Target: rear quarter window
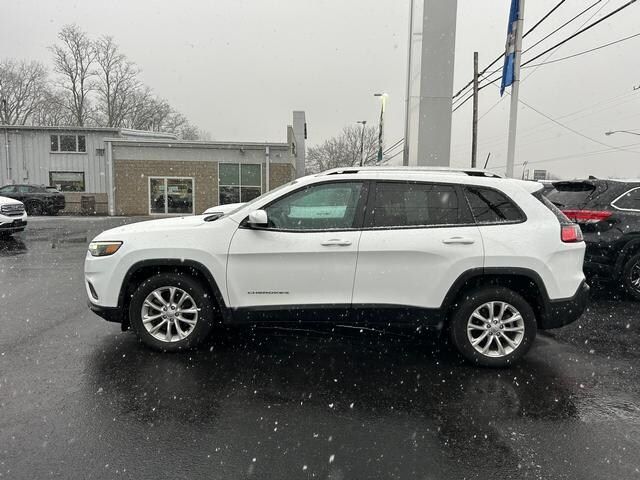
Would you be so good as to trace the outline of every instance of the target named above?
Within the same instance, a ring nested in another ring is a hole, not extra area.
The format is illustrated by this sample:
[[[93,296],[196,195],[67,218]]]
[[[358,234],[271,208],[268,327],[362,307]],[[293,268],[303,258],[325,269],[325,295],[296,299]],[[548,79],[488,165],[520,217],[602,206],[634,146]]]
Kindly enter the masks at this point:
[[[515,223],[525,221],[526,218],[521,210],[505,195],[499,191],[483,187],[468,186],[464,188],[473,216],[478,224],[486,224]]]

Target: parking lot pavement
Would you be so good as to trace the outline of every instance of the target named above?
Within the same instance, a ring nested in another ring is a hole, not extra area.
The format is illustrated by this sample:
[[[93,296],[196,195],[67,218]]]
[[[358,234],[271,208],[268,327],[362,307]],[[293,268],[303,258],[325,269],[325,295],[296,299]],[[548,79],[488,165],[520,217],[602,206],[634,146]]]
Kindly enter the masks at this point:
[[[637,304],[599,293],[584,319],[567,330],[539,336],[531,352],[520,365],[506,370],[477,369],[464,363],[439,341],[438,333],[378,332],[368,330],[236,329],[211,340],[203,349],[182,354],[161,354],[147,350],[129,333],[121,333],[117,325],[106,323],[87,310],[82,278],[82,264],[88,241],[101,230],[136,220],[119,218],[34,218],[25,233],[0,245],[0,478],[201,478],[444,479],[457,478],[640,479],[640,355],[628,339],[620,350],[615,335],[638,335]],[[609,321],[621,327],[608,330]]]

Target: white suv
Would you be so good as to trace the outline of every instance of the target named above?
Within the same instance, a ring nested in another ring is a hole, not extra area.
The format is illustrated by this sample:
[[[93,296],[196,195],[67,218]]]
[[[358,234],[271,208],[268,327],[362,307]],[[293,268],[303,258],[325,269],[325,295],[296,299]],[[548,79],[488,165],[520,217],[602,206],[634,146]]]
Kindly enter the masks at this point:
[[[556,328],[576,320],[583,312],[589,291],[582,270],[585,247],[579,227],[572,223],[540,194],[541,183],[498,178],[479,170],[358,168],[334,170],[296,180],[226,213],[156,220],[119,227],[100,234],[90,245],[85,264],[86,285],[91,309],[102,317],[122,324],[123,329],[132,328],[146,345],[169,352],[196,346],[205,339],[216,324],[294,322],[301,325],[322,322],[361,324],[443,326],[449,330],[454,344],[467,359],[486,366],[506,366],[523,356],[531,346],[538,329]]]
[[[5,236],[24,231],[27,224],[27,214],[23,203],[15,199],[0,196],[0,237]]]

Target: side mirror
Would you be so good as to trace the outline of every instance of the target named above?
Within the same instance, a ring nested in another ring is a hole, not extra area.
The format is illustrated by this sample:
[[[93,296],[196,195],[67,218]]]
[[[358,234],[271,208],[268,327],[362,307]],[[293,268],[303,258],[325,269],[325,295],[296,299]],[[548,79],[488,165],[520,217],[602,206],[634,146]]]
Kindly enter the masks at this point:
[[[249,214],[248,219],[248,224],[253,227],[266,227],[268,224],[268,218],[266,210],[255,210]]]

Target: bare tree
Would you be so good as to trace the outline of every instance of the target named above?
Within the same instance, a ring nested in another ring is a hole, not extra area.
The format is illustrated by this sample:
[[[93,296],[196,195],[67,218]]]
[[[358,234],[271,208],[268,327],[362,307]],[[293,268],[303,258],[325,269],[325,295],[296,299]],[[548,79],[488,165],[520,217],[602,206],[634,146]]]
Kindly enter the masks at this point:
[[[132,96],[141,86],[137,77],[139,72],[138,68],[121,53],[118,46],[110,36],[104,36],[95,42],[95,47],[98,80],[96,88],[98,103],[98,115],[100,124],[109,127],[121,127],[131,107]]]
[[[30,62],[7,59],[0,62],[0,123],[7,125],[25,125],[30,121],[34,113],[45,100],[47,89],[47,71],[43,64],[35,61]]]
[[[316,173],[333,168],[357,166],[361,163],[362,127],[354,126],[346,126],[338,136],[326,140],[320,145],[309,148],[307,156],[307,171],[311,173]],[[376,154],[378,147],[378,140],[377,129],[372,127],[365,127],[364,148],[365,165],[376,164]]]
[[[89,95],[94,88],[93,76],[95,75],[93,67],[96,56],[94,45],[87,35],[76,25],[68,25],[63,27],[58,36],[61,43],[54,45],[50,48],[54,58],[54,69],[61,76],[60,87],[68,94],[67,107],[70,111],[75,124],[79,126],[84,126],[89,118],[90,114]]]
[[[61,92],[48,89],[44,95],[44,99],[38,106],[34,112],[30,124],[42,126],[49,126],[72,125],[74,121],[68,109],[66,100]]]

